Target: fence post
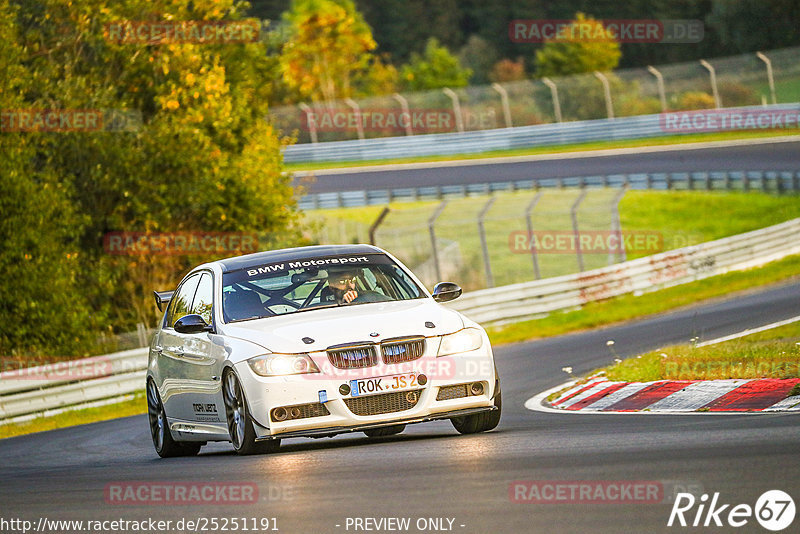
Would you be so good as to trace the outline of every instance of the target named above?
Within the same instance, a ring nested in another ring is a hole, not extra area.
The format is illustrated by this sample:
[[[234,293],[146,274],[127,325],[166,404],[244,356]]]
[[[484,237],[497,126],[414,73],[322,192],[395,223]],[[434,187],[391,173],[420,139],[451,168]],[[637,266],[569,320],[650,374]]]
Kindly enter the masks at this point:
[[[139,343],[139,347],[148,347],[147,333],[147,329],[143,323],[137,323],[137,332]]]
[[[356,127],[359,140],[364,140],[364,131],[361,116],[360,108],[357,102],[350,98],[346,98],[344,101],[347,105],[353,109],[356,119],[357,123]]]
[[[442,89],[443,93],[451,99],[454,113],[455,115],[457,128],[460,133],[464,132],[463,118],[461,114],[460,102],[458,96],[454,91],[446,87]]]
[[[394,93],[393,96],[394,99],[399,102],[403,113],[407,118],[407,122],[405,128],[407,136],[412,136],[413,132],[411,116],[408,104],[407,99],[398,93]]]
[[[310,137],[312,143],[317,143],[318,141],[315,121],[311,121],[311,115],[313,111],[306,103],[301,103],[297,106],[305,113],[306,119],[306,123],[309,129]]]
[[[436,209],[428,221],[428,226],[431,242],[434,267],[437,281],[441,281],[441,271],[439,261],[438,251],[434,226],[436,221],[443,211],[447,204],[447,200],[443,200]]]
[[[488,211],[497,198],[492,195],[481,210],[478,217],[478,225],[484,261],[485,270],[487,282],[487,287],[491,288],[494,287],[494,282],[492,273],[488,247],[485,230],[484,219]]]
[[[759,51],[760,52],[756,52],[756,56],[760,59],[766,64],[768,81],[769,86],[771,95],[772,104],[777,104],[773,73],[771,61],[765,54]]]
[[[581,203],[584,199],[587,193],[587,189],[584,188],[572,206],[570,211],[572,222],[573,232],[575,239],[576,256],[578,264],[579,271],[584,272],[584,266],[580,242],[580,236],[577,215],[577,211]]]
[[[594,75],[600,80],[603,86],[604,90],[604,95],[606,106],[606,110],[608,119],[613,120],[614,118],[613,104],[612,104],[609,81],[606,76],[602,73],[598,71],[594,71]]]
[[[556,119],[556,122],[562,122],[562,117],[560,104],[557,87],[553,81],[547,77],[543,77],[542,82],[550,89],[553,102],[555,119]]]
[[[716,109],[720,109],[722,106],[721,100],[718,91],[716,77],[714,67],[710,63],[703,59],[701,59],[700,62],[703,67],[707,69],[709,73],[713,96],[715,101],[715,105]]]
[[[658,89],[662,112],[666,112],[667,108],[664,82],[662,74],[655,67],[647,65],[647,70],[656,77]]]
[[[534,237],[532,221],[532,212],[542,196],[542,191],[537,191],[532,201],[527,207],[525,211],[526,223],[529,239],[529,246],[531,250],[532,259],[535,277],[536,279],[540,279],[541,275],[538,260],[538,255]]]
[[[619,211],[619,205],[623,197],[627,191],[627,186],[623,186],[615,196],[612,202],[612,232],[616,235],[619,248],[620,257],[622,262],[626,261],[626,252],[622,235],[621,223]],[[608,261],[610,266],[614,263],[615,257],[615,252],[610,249]]]
[[[500,94],[504,117],[506,127],[509,128],[513,127],[509,104],[507,91],[498,83],[493,83],[492,88]]]
[[[390,207],[384,207],[383,209],[376,219],[369,228],[369,239],[371,245],[376,245],[375,233],[390,211]]]

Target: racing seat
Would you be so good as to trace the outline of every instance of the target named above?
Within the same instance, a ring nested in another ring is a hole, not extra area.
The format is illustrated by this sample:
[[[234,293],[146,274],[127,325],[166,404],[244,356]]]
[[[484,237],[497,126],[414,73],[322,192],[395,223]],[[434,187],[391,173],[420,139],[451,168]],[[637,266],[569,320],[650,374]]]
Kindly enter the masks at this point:
[[[263,317],[275,315],[272,311],[266,308],[259,295],[255,291],[245,290],[236,290],[231,292],[226,293],[223,306],[224,314],[226,322],[257,317]]]

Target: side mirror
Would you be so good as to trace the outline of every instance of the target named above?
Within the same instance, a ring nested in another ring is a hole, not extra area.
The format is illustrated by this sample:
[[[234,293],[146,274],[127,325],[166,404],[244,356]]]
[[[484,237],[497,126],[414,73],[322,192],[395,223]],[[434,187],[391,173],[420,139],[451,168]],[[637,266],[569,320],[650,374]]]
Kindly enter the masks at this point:
[[[433,299],[438,302],[446,302],[451,301],[462,295],[462,289],[457,284],[450,282],[441,282],[434,285],[433,295]]]
[[[174,325],[174,329],[179,333],[188,334],[198,333],[206,331],[211,332],[213,328],[207,324],[201,316],[197,314],[190,314],[182,317],[177,320]]]

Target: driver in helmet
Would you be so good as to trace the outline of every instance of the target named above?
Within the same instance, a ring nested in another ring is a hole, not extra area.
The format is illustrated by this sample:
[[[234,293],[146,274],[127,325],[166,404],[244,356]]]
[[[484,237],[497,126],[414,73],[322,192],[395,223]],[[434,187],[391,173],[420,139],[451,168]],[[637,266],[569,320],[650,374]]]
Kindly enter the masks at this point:
[[[348,304],[358,297],[358,293],[356,286],[357,272],[350,270],[346,271],[331,271],[328,275],[328,286],[323,289],[320,294],[320,302],[335,302],[339,304]]]

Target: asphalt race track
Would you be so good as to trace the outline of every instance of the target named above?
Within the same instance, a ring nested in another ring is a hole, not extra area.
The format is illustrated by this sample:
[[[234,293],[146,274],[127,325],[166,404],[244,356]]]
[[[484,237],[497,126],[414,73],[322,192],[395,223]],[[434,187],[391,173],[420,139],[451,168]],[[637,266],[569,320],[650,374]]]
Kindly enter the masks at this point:
[[[316,193],[441,185],[456,185],[502,181],[512,181],[544,178],[634,173],[689,172],[700,171],[797,170],[797,159],[800,152],[800,141],[766,144],[705,148],[689,150],[677,145],[674,150],[599,156],[575,157],[568,154],[552,159],[516,162],[451,166],[434,166],[420,168],[382,171],[372,170],[356,172],[330,171],[315,171],[316,181],[307,185],[309,192]]]
[[[495,352],[504,395],[504,415],[498,429],[483,435],[459,436],[446,421],[410,426],[402,435],[371,440],[360,434],[329,439],[285,441],[279,454],[238,458],[227,444],[210,444],[198,457],[158,460],[151,444],[145,415],[0,441],[1,464],[0,505],[2,518],[49,519],[171,519],[276,517],[280,533],[365,532],[347,526],[347,518],[412,518],[408,532],[418,532],[416,521],[444,517],[444,528],[463,533],[524,532],[593,533],[696,531],[730,531],[735,529],[666,527],[671,504],[535,504],[510,502],[509,487],[513,481],[669,481],[702,487],[707,494],[719,493],[719,503],[754,505],[764,490],[779,489],[800,498],[800,419],[797,414],[725,415],[592,415],[539,413],[523,408],[526,399],[567,379],[561,368],[570,365],[578,375],[619,357],[696,337],[710,339],[797,315],[800,310],[800,284],[796,283],[611,328],[498,348]],[[107,484],[129,481],[253,482],[259,486],[259,503],[179,506],[106,504],[103,495]],[[736,532],[767,532],[753,518]],[[798,518],[786,532],[797,532]],[[613,338],[615,355],[605,344]],[[692,521],[696,508],[686,515]]]

